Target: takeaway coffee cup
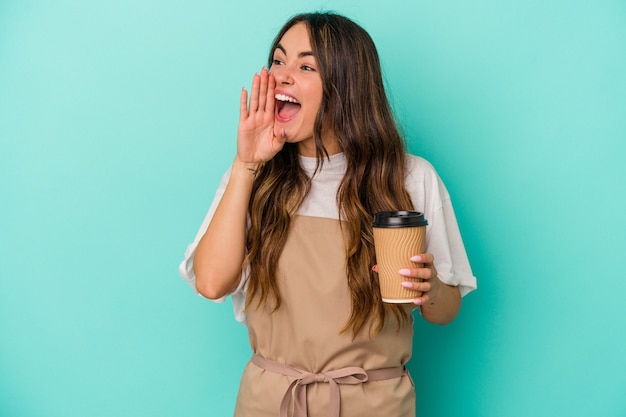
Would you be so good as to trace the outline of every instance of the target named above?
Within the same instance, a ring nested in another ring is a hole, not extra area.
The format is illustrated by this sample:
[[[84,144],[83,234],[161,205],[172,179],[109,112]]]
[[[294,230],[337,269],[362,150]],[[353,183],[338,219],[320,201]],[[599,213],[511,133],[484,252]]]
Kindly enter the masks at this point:
[[[390,303],[407,303],[420,296],[422,292],[407,289],[400,284],[404,281],[419,281],[415,278],[404,277],[398,273],[399,269],[421,267],[421,264],[410,261],[410,257],[424,252],[427,221],[422,213],[413,211],[390,211],[388,212],[380,212],[375,215],[373,223],[373,231],[375,248],[382,301]]]

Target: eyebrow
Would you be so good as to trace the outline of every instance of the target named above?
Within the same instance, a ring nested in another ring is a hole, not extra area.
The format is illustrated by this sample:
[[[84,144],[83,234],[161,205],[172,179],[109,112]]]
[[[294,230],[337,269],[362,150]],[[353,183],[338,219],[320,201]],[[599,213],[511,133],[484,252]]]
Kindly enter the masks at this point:
[[[303,51],[305,52],[301,52],[298,54],[298,58],[300,58],[308,56],[313,56],[314,58],[314,55],[312,51]],[[280,44],[278,44],[276,48],[277,49],[281,50],[286,56],[287,54],[287,53],[283,46]]]

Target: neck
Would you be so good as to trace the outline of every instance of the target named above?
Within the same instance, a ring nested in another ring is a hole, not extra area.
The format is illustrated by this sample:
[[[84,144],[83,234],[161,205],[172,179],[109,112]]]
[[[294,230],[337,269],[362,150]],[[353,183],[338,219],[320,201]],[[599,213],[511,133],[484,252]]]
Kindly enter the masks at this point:
[[[322,139],[325,148],[329,156],[337,154],[342,152],[337,139],[334,134],[323,134]],[[316,151],[315,140],[311,138],[304,141],[298,143],[298,153],[303,156],[308,157],[316,157]]]

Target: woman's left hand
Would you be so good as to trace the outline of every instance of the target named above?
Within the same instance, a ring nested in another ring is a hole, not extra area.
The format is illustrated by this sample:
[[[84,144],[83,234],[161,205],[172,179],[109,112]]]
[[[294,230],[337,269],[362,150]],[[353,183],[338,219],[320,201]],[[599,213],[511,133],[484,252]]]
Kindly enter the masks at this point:
[[[433,255],[429,253],[418,254],[410,258],[410,261],[424,265],[422,267],[410,268],[403,268],[398,271],[400,275],[407,277],[420,279],[422,281],[409,280],[403,281],[401,285],[406,288],[422,292],[421,297],[417,297],[412,301],[417,305],[425,305],[430,301],[435,299],[439,293],[442,282],[438,279],[437,271],[434,265],[434,259]]]
[[[434,258],[432,254],[426,253],[412,256],[409,260],[422,266],[416,267],[401,268],[398,272],[400,275],[408,278],[399,284],[406,288],[421,292],[420,296],[413,299],[413,303],[419,306],[422,316],[429,322],[444,325],[449,323],[455,318],[459,311],[461,304],[461,297],[459,288],[455,286],[447,285],[438,278],[438,274],[434,264]],[[378,266],[374,265],[372,269],[378,273]]]

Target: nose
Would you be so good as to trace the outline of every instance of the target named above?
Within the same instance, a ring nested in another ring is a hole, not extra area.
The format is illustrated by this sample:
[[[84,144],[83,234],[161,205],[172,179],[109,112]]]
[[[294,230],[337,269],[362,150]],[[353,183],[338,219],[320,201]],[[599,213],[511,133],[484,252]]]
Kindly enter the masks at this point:
[[[276,65],[272,67],[271,73],[274,75],[277,84],[285,85],[289,85],[293,84],[293,80],[292,73],[291,69],[286,65]]]

